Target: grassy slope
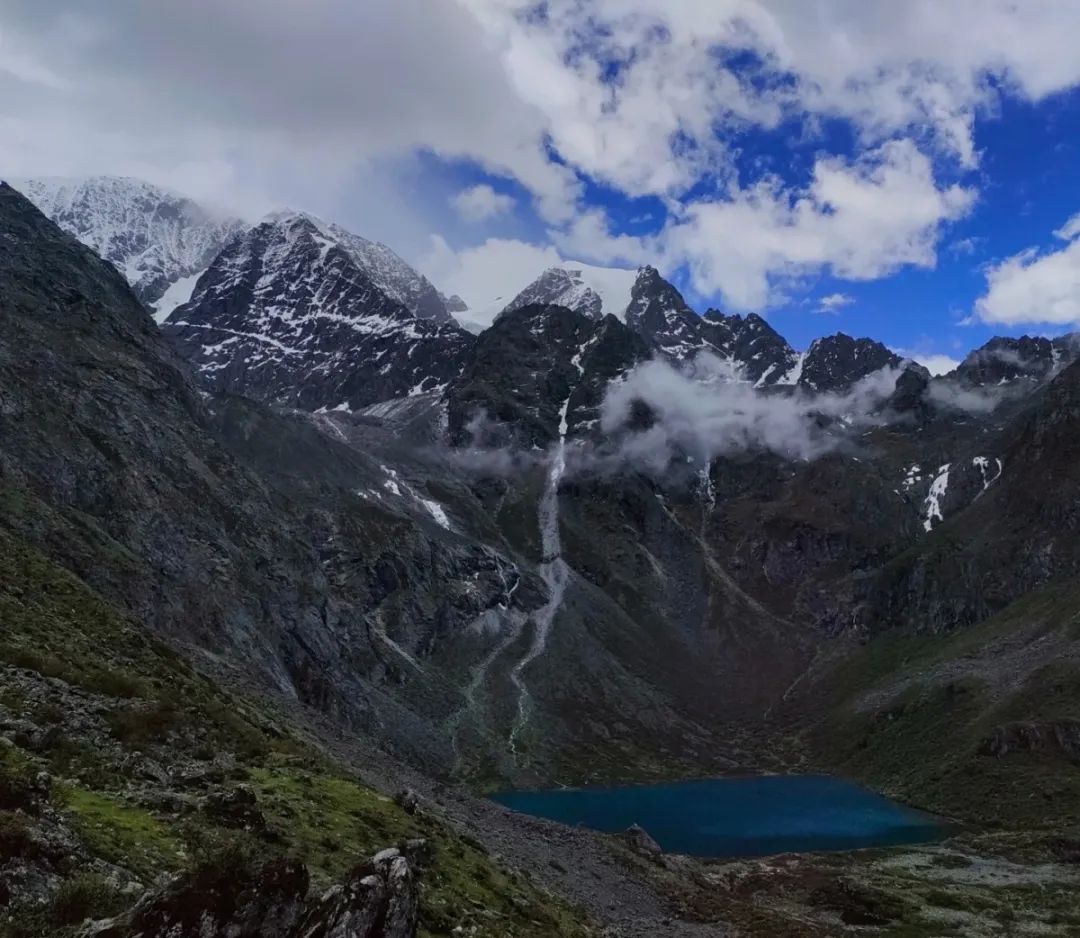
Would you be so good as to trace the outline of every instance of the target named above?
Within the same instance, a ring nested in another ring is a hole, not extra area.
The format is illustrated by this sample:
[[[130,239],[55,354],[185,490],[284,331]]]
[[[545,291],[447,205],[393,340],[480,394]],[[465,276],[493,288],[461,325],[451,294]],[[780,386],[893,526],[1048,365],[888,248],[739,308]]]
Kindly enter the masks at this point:
[[[340,879],[352,865],[391,844],[420,835],[435,847],[435,859],[422,876],[422,934],[444,935],[458,925],[477,926],[476,935],[566,936],[586,934],[581,917],[513,872],[500,868],[479,845],[425,814],[412,816],[298,742],[269,714],[216,688],[82,582],[0,528],[0,712],[55,726],[44,746],[0,748],[0,792],[21,785],[45,768],[55,779],[45,812],[59,811],[92,863],[115,864],[147,884],[161,873],[187,869],[218,850],[242,850],[246,855],[279,851],[300,856],[309,866],[316,885]],[[240,833],[205,812],[146,806],[149,781],[128,777],[129,766],[146,757],[167,765],[201,765],[223,752],[235,755],[227,782],[240,780],[253,789],[272,834],[261,837]],[[49,908],[23,908],[0,926],[0,934],[56,933],[85,913],[104,914],[122,904],[104,882],[86,882],[88,864],[60,857],[49,862],[63,883]],[[20,833],[38,809],[24,808],[15,797],[0,815],[0,861],[19,855]],[[72,700],[85,701],[93,719],[102,718],[109,740],[96,745],[63,730],[74,714],[63,710]],[[57,691],[49,705],[29,698],[26,688],[45,681]]]
[[[1070,582],[1035,591],[979,625],[947,636],[895,632],[877,636],[820,681],[820,692],[832,702],[812,740],[827,765],[865,780],[883,791],[951,817],[994,826],[1055,829],[1080,823],[1080,767],[1062,751],[1012,752],[998,758],[979,750],[994,729],[1015,722],[1080,721],[1080,583]]]

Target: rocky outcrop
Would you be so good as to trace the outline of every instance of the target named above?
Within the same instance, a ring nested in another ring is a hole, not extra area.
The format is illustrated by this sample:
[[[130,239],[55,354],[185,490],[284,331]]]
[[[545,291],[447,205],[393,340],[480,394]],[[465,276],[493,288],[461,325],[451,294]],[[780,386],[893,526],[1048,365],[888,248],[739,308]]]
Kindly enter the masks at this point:
[[[640,825],[634,824],[622,833],[621,837],[631,850],[640,855],[653,859],[659,857],[662,853],[662,848]]]
[[[309,897],[309,874],[304,865],[295,860],[275,859],[249,870],[231,865],[207,866],[146,895],[129,911],[111,919],[91,923],[82,930],[79,938],[412,938],[417,934],[419,897],[417,879],[409,860],[393,847],[357,867],[343,885],[335,886],[318,897]]]
[[[632,290],[630,304],[626,312],[626,324],[640,335],[651,350],[677,360],[686,358],[705,348],[711,348],[703,332],[702,320],[689,306],[679,291],[651,266],[641,268]]]
[[[996,727],[982,742],[979,750],[981,754],[1001,758],[1017,753],[1036,753],[1059,754],[1075,760],[1080,760],[1080,721],[1062,721],[1044,721],[1014,722]]]
[[[302,916],[309,885],[309,874],[304,864],[290,860],[275,860],[253,870],[239,869],[232,864],[206,868],[174,880],[160,890],[146,894],[130,911],[114,918],[92,923],[83,929],[79,938],[210,938],[286,938],[296,934],[295,927]]]
[[[354,871],[345,885],[331,889],[310,903],[293,935],[297,938],[412,938],[417,934],[419,897],[417,880],[410,862],[396,849],[391,848],[380,853]]]
[[[766,321],[756,314],[749,314],[745,318],[739,315],[726,315],[710,308],[702,318],[704,336],[722,357],[728,357],[738,363],[744,378],[757,386],[765,387],[790,381],[800,355]]]
[[[804,358],[798,382],[799,386],[811,392],[841,393],[850,389],[856,382],[886,367],[898,367],[901,363],[901,358],[879,342],[863,338],[856,339],[842,333],[815,340],[811,345]]]
[[[971,388],[996,387],[1020,380],[1035,383],[1045,381],[1074,360],[1080,350],[1080,334],[1074,333],[1050,339],[1042,336],[996,337],[968,355],[949,378],[964,387]]]

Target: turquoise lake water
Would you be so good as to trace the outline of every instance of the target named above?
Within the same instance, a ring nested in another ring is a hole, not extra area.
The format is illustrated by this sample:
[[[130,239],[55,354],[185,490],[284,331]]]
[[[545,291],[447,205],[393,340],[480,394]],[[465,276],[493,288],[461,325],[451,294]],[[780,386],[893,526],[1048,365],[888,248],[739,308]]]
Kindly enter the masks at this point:
[[[491,797],[513,811],[615,834],[637,823],[668,852],[710,857],[751,857],[777,853],[848,849],[933,841],[945,833],[937,820],[845,780],[823,776],[765,776],[700,780],[630,787],[501,792]]]

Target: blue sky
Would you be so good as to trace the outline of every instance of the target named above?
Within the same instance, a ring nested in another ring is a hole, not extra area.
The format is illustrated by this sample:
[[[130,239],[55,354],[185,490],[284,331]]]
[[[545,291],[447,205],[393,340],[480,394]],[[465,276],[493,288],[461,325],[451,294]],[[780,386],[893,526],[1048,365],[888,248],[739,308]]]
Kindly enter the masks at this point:
[[[1053,234],[1080,208],[1080,90],[1067,90],[1035,103],[1004,94],[996,107],[975,117],[973,133],[979,156],[978,166],[969,167],[946,155],[936,161],[937,178],[977,188],[978,194],[967,214],[943,226],[933,267],[906,266],[883,277],[853,281],[822,270],[802,278],[786,290],[786,297],[760,310],[793,344],[804,347],[817,336],[838,331],[870,336],[909,352],[959,358],[994,335],[1055,334],[1070,330],[1071,323],[985,323],[972,314],[986,287],[985,267],[1027,250],[1051,251],[1061,243]],[[810,183],[815,160],[823,154],[856,157],[860,146],[846,123],[834,121],[815,127],[812,136],[795,121],[768,132],[749,128],[731,137],[737,173],[747,181],[775,173],[787,189],[798,190]],[[486,224],[484,236],[544,243],[546,224],[528,205],[528,192],[513,180],[486,172],[473,161],[445,161],[427,152],[416,169],[414,196],[420,204],[449,204],[452,193],[483,184],[514,199],[519,208]],[[634,197],[584,176],[582,205],[603,210],[615,235],[656,236],[668,217],[663,200],[655,196]],[[700,291],[684,265],[665,270],[695,308],[741,311],[725,301],[722,291]],[[440,220],[446,236],[467,240],[475,234],[449,209]],[[715,182],[707,179],[683,198],[693,200]]]
[[[531,0],[309,0],[302,7],[284,0],[191,0],[183,4],[9,0],[0,36],[0,172],[13,176],[106,173],[139,176],[249,216],[283,204],[308,209],[391,245],[444,288],[479,306],[513,291],[560,258],[614,266],[657,265],[700,308],[762,312],[797,346],[835,330],[872,336],[922,356],[957,357],[995,333],[1064,332],[1080,322],[1080,181],[1076,170],[1080,104],[1080,5],[1073,0],[900,0],[890,4],[848,0]]]

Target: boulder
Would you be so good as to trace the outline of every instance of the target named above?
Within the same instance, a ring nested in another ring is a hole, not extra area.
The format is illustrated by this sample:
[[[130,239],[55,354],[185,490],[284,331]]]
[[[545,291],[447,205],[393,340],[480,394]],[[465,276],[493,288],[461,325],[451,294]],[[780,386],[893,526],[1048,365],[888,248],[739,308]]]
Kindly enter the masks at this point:
[[[663,848],[640,826],[635,824],[622,833],[622,838],[632,850],[640,855],[651,858],[660,857]]]
[[[222,938],[291,938],[296,924],[303,913],[309,882],[308,870],[296,860],[274,860],[253,871],[236,870],[225,866],[202,870],[177,878],[161,889],[147,894],[129,911],[114,918],[91,923],[80,934],[80,938]]]
[[[411,815],[415,814],[418,809],[420,800],[418,794],[411,789],[402,789],[395,794],[393,798],[395,804],[402,808],[407,814]]]
[[[203,806],[206,813],[229,826],[250,831],[258,831],[266,828],[266,821],[257,805],[257,799],[253,790],[245,785],[238,785],[231,788],[210,794],[205,800]]]
[[[295,932],[296,938],[413,938],[417,934],[419,894],[417,883],[409,862],[397,849],[392,848],[381,852],[354,870],[345,886],[334,886],[310,905]]]

